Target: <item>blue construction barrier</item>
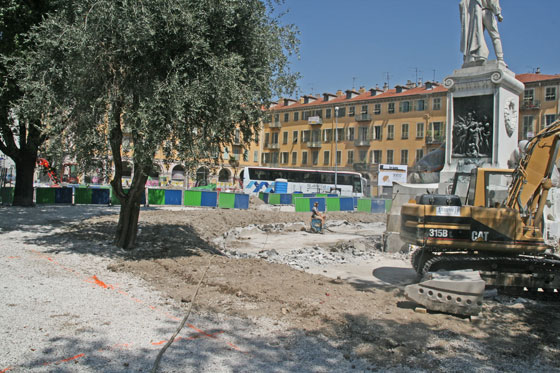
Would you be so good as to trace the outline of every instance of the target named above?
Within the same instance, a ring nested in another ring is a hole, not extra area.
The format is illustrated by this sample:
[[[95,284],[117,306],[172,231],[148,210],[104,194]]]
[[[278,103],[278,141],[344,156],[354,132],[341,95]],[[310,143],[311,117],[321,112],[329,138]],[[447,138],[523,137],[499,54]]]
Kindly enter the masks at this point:
[[[105,189],[95,188],[97,189],[92,189],[92,204],[105,204],[103,205],[109,204],[110,200],[110,189]]]
[[[237,209],[248,209],[249,207],[249,195],[245,194],[236,194],[235,197],[234,208]]]
[[[340,197],[340,211],[354,211],[354,199],[351,197]]]
[[[73,188],[69,188],[63,187],[65,188],[55,188],[55,201],[53,201],[57,204],[72,204],[73,190]]]
[[[201,206],[208,207],[217,207],[218,201],[218,193],[213,191],[202,191],[201,194]]]
[[[181,205],[182,201],[181,202],[182,195],[182,191],[180,190],[165,190],[165,205]]]

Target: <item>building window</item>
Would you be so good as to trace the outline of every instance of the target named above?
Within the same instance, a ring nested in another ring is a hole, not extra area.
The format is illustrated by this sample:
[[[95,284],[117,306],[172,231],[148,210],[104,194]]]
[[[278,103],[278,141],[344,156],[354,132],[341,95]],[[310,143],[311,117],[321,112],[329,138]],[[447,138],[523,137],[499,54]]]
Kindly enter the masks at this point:
[[[275,114],[274,117],[274,123],[278,123],[280,121],[279,118],[279,114]]]
[[[344,141],[344,128],[337,128],[336,131],[337,136],[335,140],[338,141]]]
[[[422,149],[417,149],[416,152],[416,162],[418,162],[422,157],[423,159],[424,151],[423,149]]]
[[[374,114],[376,115],[380,115],[381,113],[381,103],[380,105],[379,103],[374,105]]]
[[[354,162],[354,152],[353,150],[349,150],[347,153],[347,163],[349,164],[353,164]]]
[[[425,100],[421,99],[416,101],[416,106],[415,110],[418,111],[424,111],[425,109]]]
[[[302,165],[307,165],[308,161],[308,155],[307,151],[303,151],[302,154],[302,162],[301,160]]]
[[[524,98],[523,98],[525,102],[527,102],[532,103],[534,99],[534,89],[525,89],[524,92]]]
[[[292,165],[296,165],[297,163],[297,152],[292,152]]]
[[[387,138],[389,140],[393,140],[394,138],[394,125],[390,124],[388,125],[387,126],[387,133],[388,131]]]
[[[338,116],[337,116],[338,118],[345,117],[346,115],[346,108],[344,107],[342,107],[338,109]]]
[[[312,163],[313,165],[317,165],[318,164],[319,152],[320,151],[312,151]]]
[[[279,152],[272,152],[271,154],[270,152],[271,159],[271,163],[274,164],[278,164],[279,158]]]
[[[373,140],[382,140],[382,126],[378,125],[373,127]]]
[[[532,116],[524,116],[523,119],[523,124],[521,138],[523,140],[527,140],[533,137],[534,136],[534,132],[533,123],[534,117]]]
[[[548,101],[552,101],[556,100],[557,95],[556,92],[556,87],[546,87],[545,96],[545,100]]]
[[[368,105],[362,105],[361,110],[361,114],[368,114]]]
[[[385,161],[389,164],[393,164],[393,150],[387,150],[387,161]]]
[[[348,130],[348,141],[354,141],[354,133],[355,131],[353,127],[349,127]]]
[[[323,130],[323,141],[328,142],[332,142],[332,129],[327,129]]]
[[[332,109],[331,108],[327,108],[326,111],[325,116],[327,119],[331,118]]]
[[[407,165],[408,163],[408,150],[401,150],[401,165]]]
[[[443,138],[443,122],[432,122],[430,123],[431,131],[428,132],[427,136],[432,140],[442,140]]]
[[[278,134],[279,136],[278,132],[275,132],[271,133],[271,143],[274,144],[278,144]]]
[[[404,139],[408,139],[409,133],[409,127],[408,123],[405,123],[401,125],[401,138]]]
[[[303,111],[302,114],[302,120],[309,120],[307,119],[311,116],[312,112],[310,111]]]
[[[551,125],[556,119],[557,116],[554,114],[549,114],[545,115],[545,127],[547,127]]]
[[[298,131],[293,131],[293,142],[295,145],[298,141]]]
[[[395,113],[395,103],[388,103],[388,113],[391,114]]]
[[[286,131],[284,131],[283,134],[283,144],[288,144],[288,134],[290,134]]]
[[[288,162],[289,153],[287,152],[282,152],[281,155],[281,163],[283,164],[287,164]]]
[[[350,108],[349,106],[349,111],[348,115],[351,117],[353,117],[355,114],[355,108],[356,107],[352,106]]]
[[[368,151],[366,150],[360,150],[359,153],[359,157],[360,163],[366,163],[367,161],[367,157]]]
[[[422,122],[420,122],[416,124],[416,138],[423,138],[424,136],[424,123]]]
[[[378,164],[382,163],[382,151],[380,150],[374,150],[373,153],[373,164]]]
[[[299,112],[294,112],[293,117],[294,117],[293,119],[294,121],[298,121],[299,119]]]
[[[364,142],[368,140],[368,127],[359,127],[359,129],[358,136],[360,141]]]
[[[262,153],[262,159],[261,161],[263,164],[267,164],[268,162],[268,153]]]
[[[310,140],[310,132],[309,130],[305,130],[303,131],[302,132],[302,142],[309,142]]]
[[[405,113],[410,111],[410,102],[408,101],[401,101],[399,104],[399,111]]]
[[[342,154],[341,154],[342,152],[341,151],[337,151],[336,154],[336,164],[339,165],[341,164],[341,160]]]
[[[330,163],[330,151],[324,151],[324,165],[329,165]]]
[[[441,98],[433,98],[432,103],[432,109],[435,110],[441,110]]]
[[[289,113],[285,113],[284,116],[284,121],[285,123],[289,122]]]
[[[270,136],[270,134],[269,133],[265,133],[265,135],[264,146],[267,147],[269,145],[270,141],[269,142]]]

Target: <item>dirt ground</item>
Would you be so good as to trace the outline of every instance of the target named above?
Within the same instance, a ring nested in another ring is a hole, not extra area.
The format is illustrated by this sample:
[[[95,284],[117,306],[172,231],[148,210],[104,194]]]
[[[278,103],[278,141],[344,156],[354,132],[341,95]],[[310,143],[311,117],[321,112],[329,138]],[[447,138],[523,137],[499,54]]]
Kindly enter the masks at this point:
[[[352,282],[295,269],[285,264],[272,263],[261,258],[236,258],[220,255],[228,250],[213,243],[235,228],[257,225],[264,230],[280,223],[307,222],[308,214],[282,211],[253,203],[251,210],[189,209],[168,210],[158,209],[142,210],[140,218],[139,248],[132,252],[119,254],[121,259],[110,270],[131,272],[147,281],[156,289],[186,309],[204,271],[209,266],[203,285],[196,300],[195,309],[249,318],[266,317],[310,334],[321,334],[335,341],[348,359],[364,358],[378,369],[406,369],[435,371],[560,371],[560,317],[557,304],[495,296],[486,297],[482,314],[475,320],[447,314],[415,312],[415,305],[406,299],[403,290],[405,283]],[[104,245],[111,240],[118,215],[91,218],[68,229],[68,239],[84,239]],[[331,213],[328,219],[345,221],[349,224],[373,224],[385,221],[385,216],[361,213]],[[287,243],[296,229],[287,229],[274,234],[284,235]],[[391,256],[379,251],[379,246],[372,246],[380,258]]]

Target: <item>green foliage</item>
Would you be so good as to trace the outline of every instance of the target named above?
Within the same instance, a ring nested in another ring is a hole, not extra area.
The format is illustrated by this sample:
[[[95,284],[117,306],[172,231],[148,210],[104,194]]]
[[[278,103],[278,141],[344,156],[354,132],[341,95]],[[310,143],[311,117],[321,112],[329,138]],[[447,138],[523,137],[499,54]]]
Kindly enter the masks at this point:
[[[68,133],[66,142],[82,164],[96,167],[111,154],[116,166],[118,176],[123,145],[130,148],[135,167],[146,173],[150,171],[156,150],[162,146],[167,157],[178,159],[188,166],[206,158],[223,144],[233,141],[235,127],[239,125],[245,140],[252,139],[267,106],[272,98],[294,88],[296,76],[289,71],[287,55],[296,51],[297,40],[295,30],[270,15],[270,6],[260,0],[118,0],[86,0],[72,4],[44,22],[33,35],[32,42],[36,45],[35,52],[20,65],[21,74],[28,76],[29,94],[26,105],[22,105],[21,116],[39,108],[50,121],[50,128],[54,134]]]

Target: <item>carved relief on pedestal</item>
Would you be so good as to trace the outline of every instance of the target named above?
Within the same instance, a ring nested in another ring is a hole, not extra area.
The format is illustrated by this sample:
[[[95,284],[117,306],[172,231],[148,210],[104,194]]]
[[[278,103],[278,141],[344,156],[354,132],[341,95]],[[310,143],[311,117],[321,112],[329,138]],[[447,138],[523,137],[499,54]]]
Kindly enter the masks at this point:
[[[517,102],[513,99],[509,99],[506,103],[504,110],[504,120],[506,132],[509,137],[511,137],[517,128],[518,119]]]

